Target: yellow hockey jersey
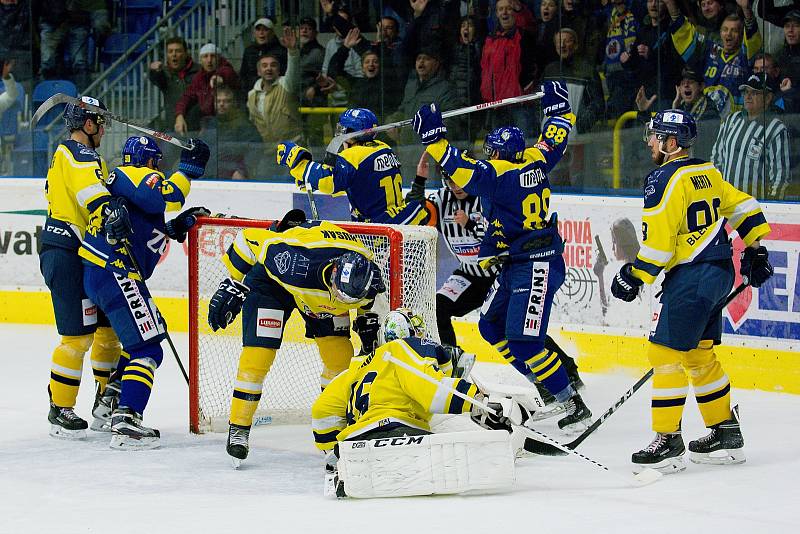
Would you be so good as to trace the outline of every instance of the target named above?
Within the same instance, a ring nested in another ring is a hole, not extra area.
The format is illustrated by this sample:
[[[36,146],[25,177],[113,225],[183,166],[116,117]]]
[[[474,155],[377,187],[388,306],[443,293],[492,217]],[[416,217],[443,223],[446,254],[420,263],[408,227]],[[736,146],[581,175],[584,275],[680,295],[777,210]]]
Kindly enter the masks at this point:
[[[770,229],[759,204],[754,198],[740,191],[724,180],[718,169],[710,162],[684,157],[667,162],[649,174],[644,185],[644,203],[642,229],[642,245],[633,266],[633,275],[647,283],[652,283],[662,270],[667,272],[678,265],[731,258],[732,250],[725,225],[726,221],[736,230],[747,246],[768,234]]]
[[[106,164],[96,151],[74,140],[66,140],[58,146],[52,158],[45,185],[45,193],[48,204],[48,213],[45,226],[42,233],[42,244],[78,250],[87,225],[91,218],[100,216],[100,209],[111,197],[104,184],[108,171]]]
[[[279,233],[264,229],[246,228],[240,231],[222,259],[232,277],[240,282],[248,275],[247,283],[258,283],[258,277],[266,277],[292,295],[298,308],[311,317],[327,317],[346,314],[352,309],[369,309],[375,297],[386,289],[379,268],[373,263],[375,274],[372,287],[364,298],[352,305],[333,299],[329,282],[329,273],[335,258],[348,251],[357,252],[372,260],[372,252],[363,245],[359,238],[336,225],[326,221],[319,221],[298,226]]]
[[[340,441],[357,436],[378,428],[387,429],[399,424],[430,431],[429,421],[434,413],[460,414],[471,411],[472,403],[452,394],[451,387],[469,396],[474,396],[479,392],[475,385],[463,379],[448,377],[440,368],[440,364],[450,360],[441,346],[431,341],[417,338],[407,338],[393,341],[381,346],[372,354],[353,358],[348,369],[332,380],[312,406],[312,428],[316,445],[320,450],[330,450]],[[384,358],[386,353],[437,380],[437,385]]]

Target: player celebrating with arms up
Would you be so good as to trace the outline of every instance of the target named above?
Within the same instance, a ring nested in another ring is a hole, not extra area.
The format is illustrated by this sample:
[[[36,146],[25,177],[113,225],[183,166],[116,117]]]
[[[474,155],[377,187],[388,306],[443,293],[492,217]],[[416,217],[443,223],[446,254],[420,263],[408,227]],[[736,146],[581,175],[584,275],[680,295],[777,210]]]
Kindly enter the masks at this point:
[[[545,348],[545,340],[553,296],[564,280],[563,242],[558,232],[555,216],[549,217],[550,186],[547,174],[563,156],[575,118],[571,111],[566,86],[560,82],[546,82],[543,87],[544,132],[534,146],[526,149],[523,132],[515,127],[499,127],[486,136],[484,147],[488,160],[477,160],[467,157],[447,141],[440,111],[435,104],[422,106],[415,116],[414,128],[428,152],[457,185],[469,193],[479,196],[489,227],[480,246],[479,258],[482,265],[501,264],[501,271],[482,308],[479,324],[481,335],[522,374],[532,382],[538,378],[559,402],[565,403],[567,415],[557,422],[560,428],[570,431],[581,429],[592,414],[570,383],[567,374],[556,353]]]
[[[386,224],[401,224],[412,225],[425,224],[429,215],[424,207],[416,201],[406,202],[402,194],[402,179],[399,160],[390,147],[384,143],[375,139],[375,134],[368,133],[346,141],[344,150],[337,155],[333,166],[312,161],[310,151],[289,141],[278,144],[277,163],[288,167],[298,186],[327,194],[346,192],[351,206],[352,221]],[[337,124],[337,135],[377,127],[377,119],[372,111],[362,108],[352,108],[342,113]]]
[[[306,337],[313,338],[319,349],[323,364],[321,387],[325,387],[331,379],[348,366],[354,352],[350,339],[350,309],[365,310],[370,308],[376,296],[386,290],[379,267],[371,261],[372,255],[356,236],[329,222],[306,223],[302,210],[292,210],[277,224],[275,230],[245,228],[239,232],[223,258],[231,277],[222,281],[209,304],[209,324],[214,331],[228,326],[242,310],[243,316],[243,344],[233,391],[227,451],[237,469],[249,453],[249,434],[254,414],[262,395],[263,382],[281,345],[286,323],[294,310],[298,310],[306,325]]]
[[[745,282],[757,288],[773,274],[766,249],[759,241],[771,231],[758,202],[725,181],[720,172],[712,163],[689,157],[689,150],[697,136],[697,126],[691,114],[674,109],[657,113],[648,124],[645,136],[654,163],[660,166],[645,179],[641,248],[634,262],[625,264],[613,280],[611,290],[615,297],[628,302],[635,299],[643,283],[653,283],[661,271],[665,272],[658,309],[653,315],[658,321],[649,337],[648,358],[654,369],[652,407],[652,426],[657,435],[650,445],[632,456],[633,463],[667,472],[683,471],[685,449],[681,434],[681,418],[688,390],[687,370],[691,380],[699,409],[710,434],[689,443],[690,457],[696,463],[740,463],[745,461],[737,409],[730,410],[730,383],[714,352],[714,345],[720,343],[722,324],[721,306],[734,282],[732,247],[725,227],[726,221],[736,230],[747,247],[742,254],[741,273]]]

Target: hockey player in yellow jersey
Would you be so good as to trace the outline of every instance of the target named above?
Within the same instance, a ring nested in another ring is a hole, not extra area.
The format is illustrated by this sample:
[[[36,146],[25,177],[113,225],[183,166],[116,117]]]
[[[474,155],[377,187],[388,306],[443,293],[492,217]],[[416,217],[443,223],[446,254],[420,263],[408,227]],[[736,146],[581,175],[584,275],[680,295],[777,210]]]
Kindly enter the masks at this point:
[[[648,125],[645,136],[653,161],[660,166],[648,175],[645,182],[641,248],[634,262],[625,264],[612,282],[612,294],[627,303],[634,299],[643,283],[653,283],[661,271],[665,273],[659,302],[653,314],[654,324],[649,337],[648,358],[655,371],[652,398],[652,426],[657,435],[652,443],[631,457],[634,464],[670,472],[684,470],[683,456],[685,449],[681,433],[681,420],[690,378],[701,415],[711,434],[689,443],[690,459],[697,463],[727,464],[745,462],[744,441],[739,427],[738,409],[730,407],[730,383],[714,352],[714,345],[720,343],[722,324],[721,307],[732,287],[734,278],[731,241],[725,228],[726,221],[735,229],[747,247],[742,255],[741,270],[744,282],[758,287],[773,274],[766,249],[759,241],[771,231],[758,202],[729,184],[711,163],[689,157],[689,150],[697,135],[696,123],[689,113],[678,110],[666,110],[655,115]]]
[[[470,397],[484,400],[476,385],[463,378],[471,370],[462,366],[461,352],[453,347],[446,347],[424,338],[424,322],[410,310],[402,308],[388,313],[384,320],[382,330],[384,343],[373,351],[353,358],[347,370],[335,377],[312,406],[312,429],[316,445],[321,451],[334,452],[327,458],[328,470],[334,470],[339,450],[334,450],[339,442],[355,440],[367,440],[431,434],[430,421],[434,414],[455,414],[470,413],[474,422],[489,429],[510,431],[509,421],[520,424],[523,418],[521,407],[510,399],[504,399],[503,405],[489,403],[503,414],[490,413],[453,394],[450,387]],[[424,380],[419,373],[429,376],[434,381]]]
[[[236,468],[247,456],[249,432],[254,414],[262,394],[263,382],[281,345],[286,324],[294,310],[298,310],[306,325],[305,337],[314,339],[324,363],[320,386],[324,388],[332,378],[348,366],[353,353],[350,337],[350,310],[367,310],[385,287],[379,267],[372,261],[372,254],[356,236],[327,221],[307,222],[302,210],[292,210],[272,229],[247,228],[240,231],[222,259],[231,276],[222,282],[209,304],[209,324],[213,330],[227,327],[242,310],[243,349],[240,356],[231,405],[230,429],[227,450]]]
[[[63,116],[71,137],[56,147],[47,175],[45,190],[48,206],[47,217],[42,234],[42,246],[40,252],[40,269],[51,294],[56,325],[62,340],[53,352],[49,384],[50,406],[48,419],[51,424],[50,435],[61,438],[78,439],[85,437],[88,423],[74,412],[81,377],[84,356],[91,345],[91,361],[96,387],[93,430],[107,431],[110,414],[110,398],[104,398],[120,390],[113,384],[106,389],[110,374],[120,355],[121,346],[106,317],[86,295],[83,284],[83,266],[77,253],[90,219],[99,218],[111,197],[103,184],[108,172],[105,162],[96,151],[105,133],[105,117],[68,103]],[[83,95],[82,101],[105,108],[101,101]]]

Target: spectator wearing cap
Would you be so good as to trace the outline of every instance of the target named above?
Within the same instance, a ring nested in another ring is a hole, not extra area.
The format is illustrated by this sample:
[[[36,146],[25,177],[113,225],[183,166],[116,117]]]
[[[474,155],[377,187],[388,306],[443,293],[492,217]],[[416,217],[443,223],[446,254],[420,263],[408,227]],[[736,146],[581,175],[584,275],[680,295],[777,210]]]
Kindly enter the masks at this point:
[[[637,86],[644,86],[644,94],[656,96],[655,110],[669,109],[673,89],[681,80],[681,68],[682,62],[671,42],[669,27],[670,19],[665,6],[660,0],[647,0],[647,12],[642,20],[637,33],[637,37],[630,50],[621,52],[620,60],[623,68],[631,74]]]
[[[723,21],[720,32],[722,41],[721,45],[715,43],[697,31],[696,27],[680,12],[676,0],[665,0],[666,5],[672,19],[670,29],[673,44],[685,63],[694,70],[704,73],[705,90],[714,101],[720,114],[724,119],[731,111],[741,109],[742,97],[739,88],[747,79],[750,73],[750,64],[753,57],[761,49],[762,41],[756,21],[748,0],[735,0],[744,13],[744,21],[737,15],[727,15]]]
[[[711,159],[726,180],[742,191],[760,199],[781,200],[790,181],[790,149],[789,134],[787,128],[774,112],[773,104],[776,90],[764,73],[751,75],[739,88],[743,95],[744,109],[733,113],[723,122],[712,151]]]
[[[593,64],[582,54],[577,54],[578,48],[578,35],[572,28],[563,28],[554,35],[554,43],[560,59],[546,66],[543,75],[543,80],[562,80],[568,85],[570,105],[576,117],[576,129],[578,133],[586,133],[593,129],[597,122],[605,120],[605,102],[600,78]]]
[[[254,23],[252,31],[253,35],[253,42],[245,48],[239,73],[242,83],[242,88],[251,88],[259,77],[257,70],[257,63],[259,58],[265,55],[270,54],[275,55],[279,60],[282,69],[286,68],[287,60],[286,50],[281,44],[276,36],[273,21],[268,18],[260,18]]]
[[[532,90],[536,76],[536,63],[530,59],[534,58],[535,36],[517,27],[515,15],[511,0],[498,0],[495,6],[495,12],[498,22],[496,30],[485,39],[481,57],[481,98],[484,103],[521,95]],[[492,129],[509,123],[518,125],[527,136],[533,135],[533,113],[531,107],[520,105],[499,109],[488,115],[489,121],[488,128]]]
[[[176,105],[193,79],[199,68],[190,55],[185,40],[180,37],[170,37],[165,41],[166,51],[165,61],[154,61],[149,64],[148,77],[151,83],[157,86],[164,96],[164,115],[155,120],[155,125],[158,129],[171,130],[174,126],[176,117],[175,112]],[[195,107],[184,116],[187,126],[187,130],[196,131],[200,125],[200,119],[199,108]]]
[[[218,48],[212,42],[202,46],[200,50],[200,62],[201,68],[195,75],[175,107],[175,117],[174,131],[184,136],[188,130],[188,125],[185,118],[195,105],[199,108],[201,118],[214,115],[215,111],[214,89],[220,85],[225,85],[237,91],[240,87],[240,80],[232,66],[219,52]]]
[[[783,75],[790,80],[788,87],[784,84],[783,88],[790,88],[800,89],[800,9],[793,9],[786,14],[783,19],[784,43],[783,49],[776,59]]]

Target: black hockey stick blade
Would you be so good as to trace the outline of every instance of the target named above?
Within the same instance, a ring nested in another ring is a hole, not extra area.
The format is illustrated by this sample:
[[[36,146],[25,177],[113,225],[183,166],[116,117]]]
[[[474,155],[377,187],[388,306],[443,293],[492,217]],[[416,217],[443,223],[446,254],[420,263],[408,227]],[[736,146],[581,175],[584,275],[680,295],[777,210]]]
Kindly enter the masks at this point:
[[[74,98],[62,93],[56,93],[44,101],[35,112],[31,118],[30,124],[30,128],[34,129],[43,116],[49,111],[57,105],[70,103]]]

